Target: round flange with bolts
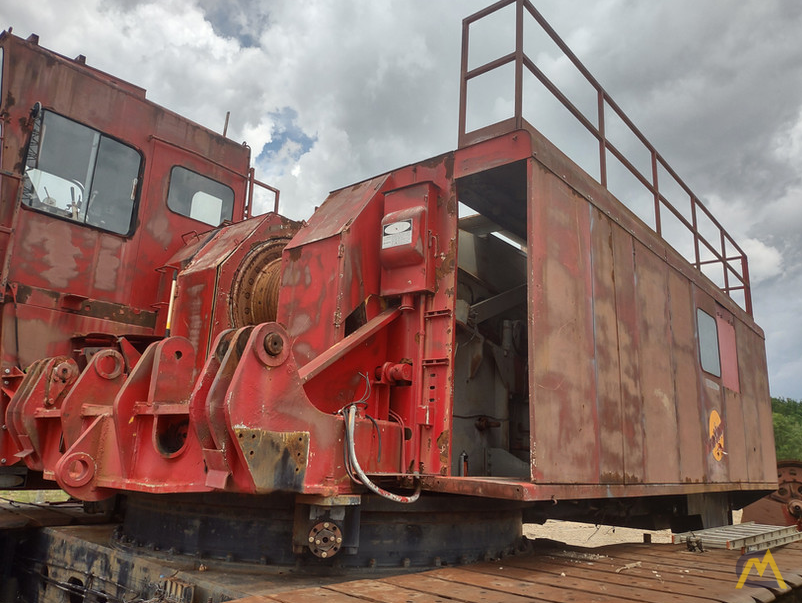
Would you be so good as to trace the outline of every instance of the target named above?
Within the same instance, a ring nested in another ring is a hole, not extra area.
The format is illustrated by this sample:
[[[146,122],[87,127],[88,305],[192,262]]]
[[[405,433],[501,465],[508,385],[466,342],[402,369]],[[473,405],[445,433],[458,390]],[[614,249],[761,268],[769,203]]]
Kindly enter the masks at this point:
[[[337,554],[342,545],[342,533],[339,527],[335,523],[327,521],[318,523],[313,526],[309,533],[308,540],[308,546],[311,552],[316,556],[322,558],[329,558]]]

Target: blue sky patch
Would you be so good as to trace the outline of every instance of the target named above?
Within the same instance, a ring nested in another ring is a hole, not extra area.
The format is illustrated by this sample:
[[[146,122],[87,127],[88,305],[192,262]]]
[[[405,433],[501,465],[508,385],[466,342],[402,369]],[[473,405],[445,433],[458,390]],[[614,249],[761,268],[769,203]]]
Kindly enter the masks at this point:
[[[289,159],[296,161],[304,154],[309,151],[317,140],[317,136],[311,137],[304,132],[296,123],[298,115],[296,110],[290,107],[284,107],[277,111],[268,114],[273,122],[272,140],[263,146],[257,157],[258,162],[270,162],[274,160],[285,161]]]

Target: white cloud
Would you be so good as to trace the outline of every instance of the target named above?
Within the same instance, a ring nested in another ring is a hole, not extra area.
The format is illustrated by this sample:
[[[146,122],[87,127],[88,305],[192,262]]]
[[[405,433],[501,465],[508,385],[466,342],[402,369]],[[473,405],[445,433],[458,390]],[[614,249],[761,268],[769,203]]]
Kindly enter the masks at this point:
[[[751,285],[755,286],[762,281],[776,276],[781,274],[783,270],[783,256],[779,250],[764,243],[757,239],[749,238],[738,241],[748,258]]]
[[[306,218],[330,190],[448,150],[456,145],[461,19],[491,1],[413,0],[399,4],[369,0],[307,1],[189,0],[42,0],[3,3],[4,26],[13,25],[17,34],[40,33],[42,45],[69,56],[86,55],[88,63],[148,89],[148,98],[220,132],[227,112],[231,110],[230,138],[249,142],[255,154],[277,138],[276,113],[288,108],[295,112],[294,125],[311,144],[289,137],[267,165],[258,165],[260,178],[282,189],[282,206],[290,217]],[[780,0],[637,2],[629,0],[542,0],[537,7],[686,181],[701,195],[750,255],[756,313],[768,334],[774,394],[802,398],[802,382],[793,379],[788,340],[802,341],[802,326],[782,300],[799,299],[802,289],[802,181],[802,58],[797,35],[802,28],[802,4]],[[498,92],[490,96],[489,109],[505,115],[509,110],[508,100]]]

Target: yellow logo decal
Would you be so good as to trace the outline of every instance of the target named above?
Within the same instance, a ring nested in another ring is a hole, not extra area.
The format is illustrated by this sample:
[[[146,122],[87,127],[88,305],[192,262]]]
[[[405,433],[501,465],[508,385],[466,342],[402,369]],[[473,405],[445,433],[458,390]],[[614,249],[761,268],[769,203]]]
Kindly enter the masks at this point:
[[[724,449],[724,428],[723,423],[719,414],[716,410],[712,410],[709,419],[709,437],[712,449],[712,453],[715,460],[720,461],[726,453]]]
[[[767,550],[762,560],[752,556],[744,556],[739,559],[739,566],[748,558],[740,573],[740,578],[735,588],[740,589],[746,584],[753,565],[757,570],[758,576],[763,577],[766,568],[770,567],[775,577],[777,586],[781,589],[786,589],[787,586],[783,579],[770,550]],[[756,581],[755,585],[766,585]]]

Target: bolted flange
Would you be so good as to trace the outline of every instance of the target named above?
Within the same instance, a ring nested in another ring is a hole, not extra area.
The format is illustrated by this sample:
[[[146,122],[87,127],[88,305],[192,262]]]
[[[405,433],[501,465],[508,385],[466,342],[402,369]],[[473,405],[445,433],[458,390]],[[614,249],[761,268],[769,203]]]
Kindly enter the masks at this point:
[[[316,523],[309,532],[308,541],[308,546],[311,552],[316,556],[322,558],[329,558],[337,554],[341,547],[343,539],[341,530],[336,524],[330,521]]]

